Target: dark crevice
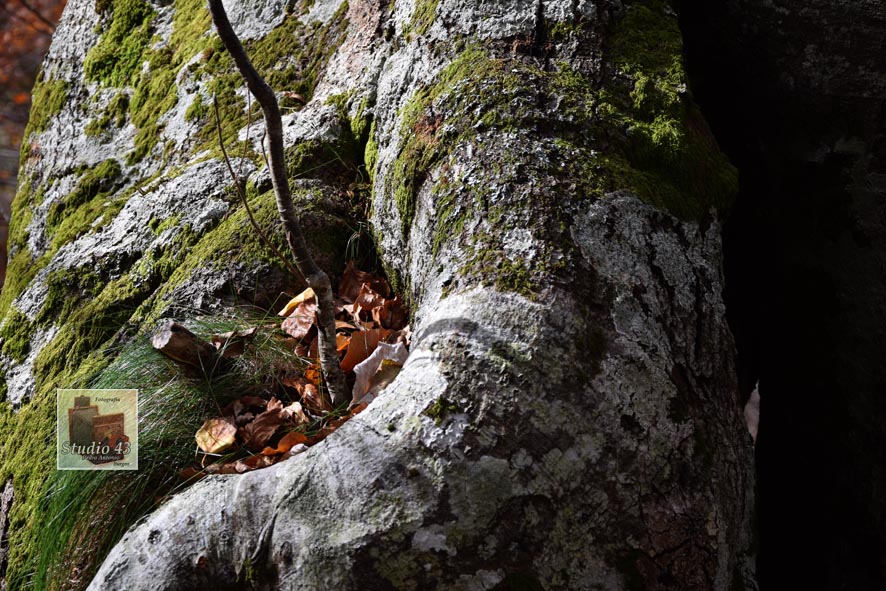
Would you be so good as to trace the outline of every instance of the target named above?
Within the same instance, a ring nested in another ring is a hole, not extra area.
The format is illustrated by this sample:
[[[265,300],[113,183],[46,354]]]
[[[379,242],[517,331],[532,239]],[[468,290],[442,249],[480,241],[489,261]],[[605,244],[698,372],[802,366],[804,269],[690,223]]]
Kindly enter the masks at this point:
[[[758,577],[761,589],[886,589],[886,362],[886,176],[882,172],[886,139],[886,39],[882,34],[886,14],[874,6],[809,0],[718,2],[682,0],[679,11],[692,90],[720,144],[740,170],[740,194],[724,228],[727,319],[736,338],[740,386],[745,398],[759,380],[761,419],[756,454],[759,527]]]

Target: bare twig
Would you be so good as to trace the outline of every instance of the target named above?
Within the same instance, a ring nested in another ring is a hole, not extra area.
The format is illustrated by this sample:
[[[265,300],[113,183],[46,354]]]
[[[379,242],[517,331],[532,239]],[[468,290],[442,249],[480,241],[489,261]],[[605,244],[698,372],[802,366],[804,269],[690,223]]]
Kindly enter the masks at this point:
[[[218,108],[217,97],[213,96],[213,101],[219,144],[226,166],[236,188],[238,194],[243,204],[251,224],[261,240],[283,263],[293,275],[301,275],[293,265],[275,246],[266,235],[255,219],[252,211],[241,185],[239,175],[234,171],[225,147],[220,120]]]
[[[340,365],[336,342],[333,296],[330,279],[313,261],[300,227],[286,174],[283,146],[282,118],[275,94],[251,63],[244,49],[232,27],[222,4],[222,0],[208,0],[210,12],[219,35],[226,49],[233,59],[248,88],[262,108],[266,125],[269,147],[269,168],[275,192],[278,210],[283,223],[286,237],[297,267],[317,296],[320,320],[318,327],[318,347],[321,366],[333,405],[337,406],[349,403],[350,397]]]
[[[34,7],[26,0],[18,0],[18,3],[34,15],[37,19],[50,28],[50,31],[55,31],[56,25],[48,19],[39,11]]]

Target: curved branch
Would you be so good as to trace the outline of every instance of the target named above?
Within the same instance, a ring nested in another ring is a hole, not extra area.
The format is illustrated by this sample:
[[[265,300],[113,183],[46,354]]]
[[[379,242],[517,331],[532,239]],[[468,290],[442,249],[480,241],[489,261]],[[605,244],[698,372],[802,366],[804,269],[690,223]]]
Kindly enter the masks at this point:
[[[350,397],[340,365],[336,344],[333,295],[329,278],[313,261],[299,224],[286,173],[283,146],[283,137],[281,113],[274,92],[252,65],[227,16],[221,0],[208,0],[209,9],[219,35],[226,49],[233,59],[250,92],[261,106],[266,124],[269,147],[269,168],[279,213],[284,226],[286,237],[297,267],[317,296],[319,313],[318,332],[318,347],[321,366],[333,405],[338,406],[350,402]]]

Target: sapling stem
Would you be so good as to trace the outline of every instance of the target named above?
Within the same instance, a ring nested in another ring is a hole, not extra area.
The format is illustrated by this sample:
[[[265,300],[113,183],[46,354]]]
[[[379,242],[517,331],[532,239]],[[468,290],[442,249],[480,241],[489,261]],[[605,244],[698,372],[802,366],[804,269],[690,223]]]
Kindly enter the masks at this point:
[[[299,271],[316,294],[318,306],[318,346],[321,369],[333,406],[339,406],[350,402],[350,396],[340,364],[336,341],[333,295],[329,276],[318,267],[311,256],[299,224],[286,172],[283,145],[282,121],[279,106],[274,92],[252,65],[227,16],[221,0],[208,0],[209,9],[220,38],[234,61],[249,90],[261,107],[263,112],[268,140],[268,162],[278,210],[289,247]]]

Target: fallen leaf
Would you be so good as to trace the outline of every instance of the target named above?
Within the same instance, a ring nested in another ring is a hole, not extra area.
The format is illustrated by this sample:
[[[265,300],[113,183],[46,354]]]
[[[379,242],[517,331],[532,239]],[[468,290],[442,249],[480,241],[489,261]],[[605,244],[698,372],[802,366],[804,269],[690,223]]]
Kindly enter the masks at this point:
[[[285,318],[290,316],[296,308],[306,301],[312,299],[316,301],[316,295],[312,288],[309,287],[299,294],[290,300],[278,314],[280,316]]]
[[[308,424],[310,420],[305,413],[303,408],[300,402],[296,401],[281,410],[284,420],[288,420],[297,425]]]
[[[343,273],[339,283],[338,296],[343,299],[349,302],[355,301],[361,290],[363,283],[368,284],[371,289],[386,298],[390,296],[390,287],[384,279],[363,271],[357,270],[354,261],[349,261]]]
[[[283,423],[283,419],[280,408],[276,408],[271,411],[266,411],[256,416],[254,420],[240,428],[238,432],[245,445],[253,449],[258,450],[263,449],[278,429]]]
[[[320,369],[316,364],[313,364],[305,370],[304,376],[307,380],[315,385],[319,386],[321,378],[321,374]]]
[[[358,328],[351,323],[345,321],[339,320],[335,320],[335,326],[336,330],[342,329],[349,330],[355,330]]]
[[[352,404],[359,402],[374,387],[379,385],[384,379],[388,379],[386,385],[392,381],[408,357],[408,352],[402,342],[391,345],[380,341],[374,350],[367,358],[356,365],[353,369],[356,378],[352,393]],[[375,378],[385,363],[398,366],[396,371],[387,370],[386,375],[379,379]]]
[[[408,319],[408,311],[398,296],[389,300],[385,300],[381,306],[372,309],[372,319],[381,327],[396,330],[402,329],[405,326]]]
[[[257,454],[236,462],[235,462],[233,467],[236,473],[241,473],[267,467],[275,463],[277,458]]]
[[[277,397],[272,397],[270,401],[267,404],[266,411],[270,412],[271,411],[278,410],[282,411],[283,407],[283,403],[276,398]]]
[[[198,447],[206,453],[218,453],[230,447],[234,444],[236,439],[237,429],[235,425],[227,419],[223,418],[213,418],[205,421],[203,425],[197,432],[195,436]]]
[[[253,337],[257,330],[256,326],[242,331],[234,331],[210,336],[210,341],[221,354],[223,358],[232,358],[242,355],[245,348],[246,341]]]
[[[383,296],[373,290],[367,283],[361,285],[361,289],[354,301],[350,306],[345,306],[345,310],[350,312],[354,321],[359,322],[364,319],[368,319],[372,318],[372,311],[377,308],[383,306],[385,300]]]
[[[266,447],[260,452],[264,455],[274,455],[286,453],[295,445],[305,443],[309,440],[303,433],[296,431],[291,431],[285,435],[275,447]]]
[[[314,325],[317,308],[317,302],[312,299],[301,303],[289,317],[283,320],[281,327],[287,334],[297,339],[302,339],[308,335]]]
[[[375,349],[379,341],[387,337],[392,331],[388,329],[374,329],[352,333],[347,352],[341,363],[342,371],[347,372],[352,371],[356,365],[366,359]]]
[[[322,414],[333,411],[333,409],[326,397],[321,394],[318,387],[313,384],[308,384],[305,388],[302,397],[302,401],[307,408],[316,413]]]

